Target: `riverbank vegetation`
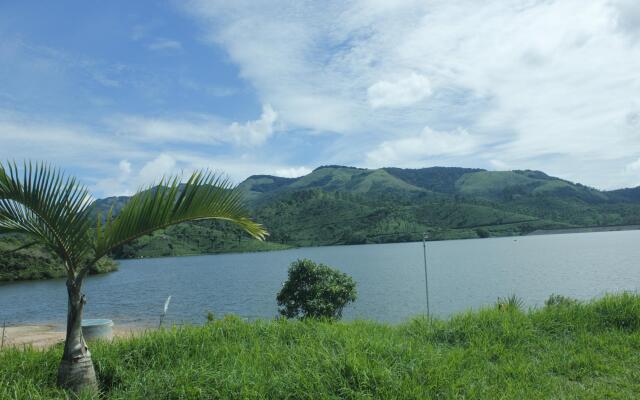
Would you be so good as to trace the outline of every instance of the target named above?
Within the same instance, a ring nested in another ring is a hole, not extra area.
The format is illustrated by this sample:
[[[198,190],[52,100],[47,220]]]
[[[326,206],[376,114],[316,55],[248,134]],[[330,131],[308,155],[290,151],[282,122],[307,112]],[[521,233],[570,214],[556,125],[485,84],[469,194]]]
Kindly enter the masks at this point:
[[[629,399],[640,397],[640,296],[620,293],[583,304],[556,295],[542,308],[523,312],[518,301],[507,301],[491,308],[456,315],[448,320],[429,321],[420,317],[399,325],[360,321],[351,322],[293,321],[284,320],[245,322],[232,316],[202,325],[149,332],[143,336],[93,344],[92,353],[103,398],[118,399],[146,398],[269,399],[273,398],[386,399],[451,399],[466,398],[481,399],[566,398],[596,399],[609,398]],[[59,345],[46,351],[6,349],[0,353],[0,398],[24,398],[37,399],[64,398],[67,393],[55,387],[55,368],[63,350]]]
[[[15,236],[5,236],[0,239],[0,282],[5,281],[36,280],[43,279],[62,278],[67,277],[67,272],[61,260],[54,254],[42,245],[36,245],[14,252],[14,250],[25,244],[25,240]],[[117,263],[111,258],[105,257],[90,267],[89,274],[98,274],[110,272],[117,270]]]
[[[300,178],[286,178],[264,175],[251,176],[239,185],[255,220],[269,228],[271,235],[266,243],[254,244],[237,229],[230,229],[222,222],[208,221],[183,224],[135,241],[116,254],[117,258],[151,257],[156,256],[241,251],[248,246],[260,246],[256,250],[277,249],[277,244],[288,247],[420,241],[426,231],[432,240],[440,240],[523,235],[535,231],[640,224],[640,188],[609,191],[601,191],[547,175],[539,171],[486,171],[478,169],[437,167],[418,169],[385,168],[379,169],[366,169],[338,166],[323,166]],[[95,210],[104,212],[113,206],[116,213],[127,201],[126,196],[97,200]]]
[[[431,240],[441,240],[523,235],[533,232],[570,232],[575,229],[592,230],[637,228],[640,223],[640,188],[602,191],[546,175],[539,171],[486,171],[478,169],[435,167],[419,169],[386,168],[373,170],[338,166],[324,166],[298,178],[286,178],[264,175],[251,176],[239,185],[251,216],[269,229],[271,236],[264,242],[256,241],[231,224],[223,221],[198,221],[165,228],[118,247],[111,255],[118,259],[279,250],[291,247],[420,241],[427,232]],[[121,196],[96,200],[90,209],[93,219],[99,214],[106,215],[111,208],[116,216],[131,198]],[[45,273],[34,273],[33,276],[45,277]],[[5,259],[0,254],[0,266]],[[28,248],[23,254],[30,255]]]

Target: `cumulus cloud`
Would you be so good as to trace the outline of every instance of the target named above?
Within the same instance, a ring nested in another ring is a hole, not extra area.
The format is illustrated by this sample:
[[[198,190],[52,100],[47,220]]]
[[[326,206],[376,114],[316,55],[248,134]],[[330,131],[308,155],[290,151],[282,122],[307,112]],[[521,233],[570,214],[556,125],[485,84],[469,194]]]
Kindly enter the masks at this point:
[[[274,175],[287,178],[294,178],[306,175],[313,171],[311,170],[313,169],[303,166],[299,167],[282,168],[275,170]]]
[[[369,102],[373,108],[388,107],[405,107],[416,103],[422,100],[431,94],[431,85],[429,80],[426,76],[414,73],[412,73],[407,76],[393,81],[383,80],[377,82],[369,87],[367,91]]]
[[[435,131],[426,126],[419,135],[383,142],[372,151],[366,154],[370,164],[379,166],[410,165],[420,161],[427,162],[429,157],[454,156],[461,156],[469,154],[473,152],[478,148],[478,144],[475,138],[470,135],[466,130],[459,128],[455,130],[447,132]]]
[[[263,143],[274,133],[274,125],[277,119],[277,114],[269,104],[263,106],[262,114],[259,119],[242,124],[235,122],[228,127],[228,132],[231,137],[236,143],[241,144],[258,145]]]
[[[117,166],[118,175],[111,174],[109,177],[97,180],[93,186],[93,189],[103,195],[132,195],[138,190],[149,186],[158,183],[160,179],[174,175],[179,172],[177,169],[177,163],[174,157],[166,153],[162,153],[143,163],[141,168],[135,172],[130,161],[124,160],[120,160]]]
[[[175,173],[176,161],[171,155],[163,153],[154,159],[146,163],[140,170],[136,179],[138,185],[147,185],[156,182],[159,178],[171,176]]]
[[[452,164],[490,167],[493,159],[520,168],[535,168],[602,188],[627,179],[622,171],[630,158],[640,153],[640,137],[633,123],[634,102],[640,95],[640,46],[638,42],[638,1],[628,0],[580,0],[505,2],[501,0],[429,2],[419,1],[331,1],[319,3],[282,2],[265,4],[247,1],[195,0],[186,5],[187,12],[203,24],[206,37],[217,46],[225,48],[240,72],[258,91],[258,96],[278,109],[278,118],[288,126],[319,131],[339,132],[348,136],[336,148],[335,158],[355,164],[371,162],[372,158],[391,159],[409,143],[421,142],[414,134],[424,126],[439,127],[438,132],[458,126],[468,130],[483,148],[483,153],[460,152],[447,160]],[[429,156],[416,151],[416,157]]]
[[[119,169],[121,173],[125,175],[129,175],[131,172],[131,164],[129,161],[125,160],[121,160],[119,163]]]

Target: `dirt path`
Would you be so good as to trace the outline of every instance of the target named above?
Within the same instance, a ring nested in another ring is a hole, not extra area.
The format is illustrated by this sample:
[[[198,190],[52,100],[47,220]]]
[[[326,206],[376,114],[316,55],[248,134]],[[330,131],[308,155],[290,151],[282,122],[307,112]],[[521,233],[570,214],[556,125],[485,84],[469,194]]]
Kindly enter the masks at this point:
[[[43,349],[64,341],[65,332],[55,325],[22,325],[20,326],[8,326],[5,331],[4,346],[21,347],[28,345],[38,348]],[[129,337],[142,333],[149,328],[133,327],[114,327],[113,333],[115,337]],[[0,335],[2,335],[2,328],[0,325]]]

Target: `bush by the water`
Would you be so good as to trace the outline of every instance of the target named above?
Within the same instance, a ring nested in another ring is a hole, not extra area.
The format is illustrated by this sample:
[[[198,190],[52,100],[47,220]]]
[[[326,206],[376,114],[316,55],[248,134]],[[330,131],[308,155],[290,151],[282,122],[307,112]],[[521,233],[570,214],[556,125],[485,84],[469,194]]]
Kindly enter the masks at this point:
[[[521,311],[524,306],[524,301],[518,297],[514,293],[512,295],[506,298],[498,298],[498,301],[496,302],[496,306],[499,310],[506,311]]]
[[[288,278],[276,298],[282,315],[288,318],[317,318],[340,319],[344,308],[348,303],[355,301],[357,296],[356,285],[352,278],[346,274],[322,264],[318,264],[306,259],[292,262],[288,272]]]
[[[136,338],[93,343],[91,349],[104,399],[495,399],[631,399],[640,398],[640,297],[631,293],[606,297],[589,303],[567,303],[560,307],[545,307],[527,312],[516,309],[506,312],[493,308],[456,315],[447,321],[418,318],[398,325],[362,321],[336,322],[307,319],[300,321],[284,320],[245,322],[236,317],[215,320],[201,327],[186,327],[155,331]],[[59,345],[45,351],[9,349],[0,352],[0,399],[65,399],[69,395],[55,387],[56,368],[63,348]]]

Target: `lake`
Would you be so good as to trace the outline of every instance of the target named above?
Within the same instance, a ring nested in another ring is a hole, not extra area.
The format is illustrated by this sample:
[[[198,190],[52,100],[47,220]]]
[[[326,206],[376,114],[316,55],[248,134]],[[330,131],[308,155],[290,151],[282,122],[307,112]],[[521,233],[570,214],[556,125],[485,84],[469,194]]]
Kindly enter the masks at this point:
[[[276,295],[286,277],[289,264],[299,258],[307,258],[333,266],[351,275],[357,283],[358,300],[344,310],[345,319],[369,319],[396,323],[425,312],[425,284],[422,243],[391,244],[302,248],[275,252],[231,254],[121,261],[119,272],[86,278],[84,289],[88,300],[84,318],[110,318],[120,325],[156,325],[167,295],[172,297],[166,321],[178,323],[203,323],[208,311],[219,317],[228,314],[235,314],[247,319],[272,318],[277,315]],[[497,298],[516,294],[530,307],[541,306],[550,294],[560,294],[580,299],[590,299],[608,293],[626,290],[635,291],[640,283],[640,230],[431,242],[427,242],[427,254],[431,313],[444,318],[454,313],[494,304]],[[0,323],[4,320],[11,325],[29,323],[51,323],[63,325],[66,319],[66,289],[63,279],[45,281],[0,284]]]

